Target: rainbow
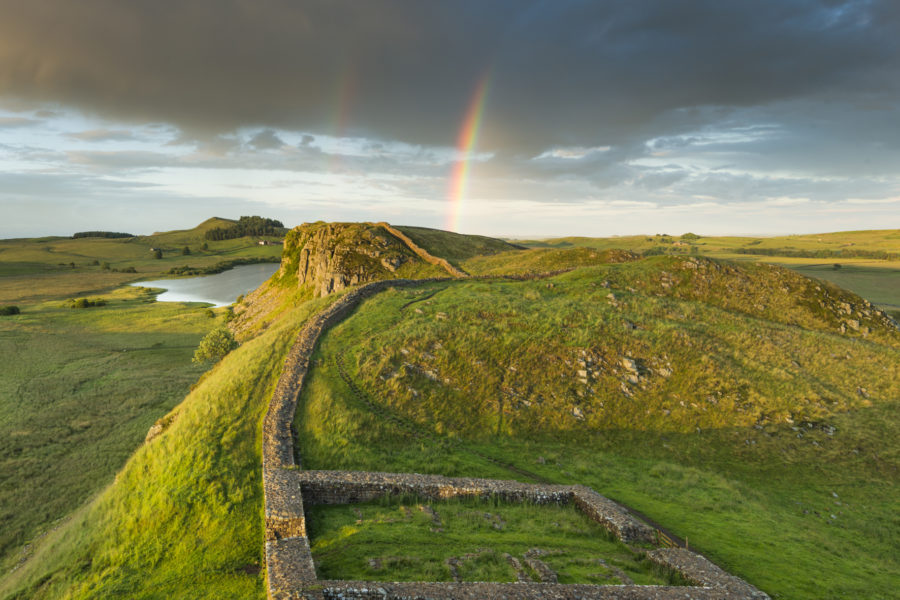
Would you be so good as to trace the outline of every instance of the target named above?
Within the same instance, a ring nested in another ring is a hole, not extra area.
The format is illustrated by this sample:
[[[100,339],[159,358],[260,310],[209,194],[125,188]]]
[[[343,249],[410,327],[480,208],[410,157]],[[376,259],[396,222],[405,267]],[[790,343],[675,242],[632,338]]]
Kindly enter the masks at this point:
[[[456,148],[460,158],[455,161],[451,175],[448,196],[449,204],[446,222],[446,229],[450,231],[458,231],[461,208],[465,195],[471,169],[471,155],[475,148],[479,136],[488,88],[490,73],[486,73],[479,81],[469,103],[458,138]]]
[[[355,66],[352,62],[348,62],[343,67],[337,80],[336,99],[332,104],[336,109],[332,116],[333,125],[332,129],[333,135],[337,138],[343,138],[346,133],[356,96],[357,79]],[[329,155],[327,163],[327,170],[332,173],[343,171],[343,162],[341,154],[337,152]]]

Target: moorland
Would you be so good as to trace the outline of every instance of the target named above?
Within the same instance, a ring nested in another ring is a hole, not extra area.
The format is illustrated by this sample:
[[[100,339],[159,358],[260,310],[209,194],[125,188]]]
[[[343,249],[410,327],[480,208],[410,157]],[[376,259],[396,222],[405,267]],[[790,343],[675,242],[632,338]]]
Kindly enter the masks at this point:
[[[1,376],[4,451],[0,598],[163,597],[265,597],[259,426],[287,352],[303,322],[357,284],[385,278],[441,278],[417,287],[389,290],[372,297],[321,338],[295,414],[296,446],[305,468],[397,471],[584,484],[635,509],[722,566],[777,598],[888,598],[894,593],[897,535],[900,337],[895,319],[900,302],[900,231],[853,232],[782,238],[709,238],[691,235],[508,241],[409,227],[397,228],[421,249],[469,275],[458,278],[379,224],[308,224],[287,232],[283,248],[258,245],[259,235],[207,241],[205,231],[232,226],[212,219],[194,230],[132,238],[54,238],[0,241],[1,304],[16,304],[22,313],[0,317],[0,348],[18,368]],[[449,505],[428,507],[442,516],[440,531],[414,498],[361,507],[314,511],[310,523],[319,568],[343,578],[447,579],[450,559],[462,557],[473,578],[515,579],[502,553],[523,555],[536,546],[550,546],[566,581],[622,580],[584,562],[590,553],[605,553],[607,562],[639,582],[657,578],[604,539],[583,554],[573,548],[590,527],[563,513],[548,518],[564,531],[522,525],[540,518],[531,507]],[[154,302],[150,291],[120,286],[188,265],[192,273],[280,255],[283,267],[264,286],[228,309]],[[242,344],[213,366],[193,366],[189,357],[204,334],[225,323]],[[106,303],[76,311],[64,300],[88,296]],[[428,565],[415,567],[415,556],[430,556]]]

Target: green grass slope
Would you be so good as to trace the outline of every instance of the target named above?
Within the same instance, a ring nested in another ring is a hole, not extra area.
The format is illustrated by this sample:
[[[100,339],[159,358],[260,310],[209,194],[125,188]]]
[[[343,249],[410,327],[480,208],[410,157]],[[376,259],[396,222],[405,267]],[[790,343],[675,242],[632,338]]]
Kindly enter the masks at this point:
[[[175,597],[206,598],[263,598],[262,549],[262,513],[260,423],[282,366],[283,358],[305,318],[331,301],[331,296],[288,311],[283,319],[224,358],[194,386],[192,391],[165,420],[170,423],[162,434],[139,448],[109,487],[39,542],[26,563],[0,580],[0,598],[152,598]]]
[[[887,598],[894,592],[900,457],[894,440],[900,432],[896,413],[900,399],[900,336],[859,298],[776,267],[750,265],[746,268],[699,259],[693,268],[683,266],[687,259],[659,257],[642,261],[585,268],[547,280],[524,282],[453,282],[379,294],[323,337],[295,422],[304,467],[388,470],[527,479],[529,471],[550,482],[587,484],[650,515],[723,566],[778,598]],[[849,318],[860,321],[860,329],[839,328]],[[356,396],[348,379],[365,392]]]
[[[57,301],[31,307],[19,316],[0,318],[0,419],[0,568],[4,572],[23,556],[20,549],[40,531],[44,531],[111,481],[113,476],[143,439],[152,422],[176,406],[202,371],[189,360],[198,342],[218,319],[210,319],[202,309],[178,303],[157,303],[146,290],[126,288],[104,297],[108,305],[75,311]]]

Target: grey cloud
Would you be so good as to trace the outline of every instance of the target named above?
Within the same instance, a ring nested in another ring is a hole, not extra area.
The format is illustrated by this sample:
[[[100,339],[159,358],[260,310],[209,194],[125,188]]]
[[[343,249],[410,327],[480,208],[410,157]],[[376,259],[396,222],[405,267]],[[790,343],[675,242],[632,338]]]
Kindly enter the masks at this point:
[[[37,125],[41,123],[41,121],[33,119],[21,117],[0,117],[0,129],[25,127]]]
[[[126,130],[94,129],[68,134],[68,137],[83,141],[97,142],[110,141],[133,141],[139,139],[132,131]]]
[[[284,141],[280,139],[274,131],[270,129],[266,129],[253,136],[248,143],[252,147],[259,150],[265,150],[278,149],[285,145]]]
[[[317,133],[350,134],[429,145],[452,145],[477,82],[487,74],[490,80],[481,147],[526,155],[557,145],[621,145],[637,139],[647,124],[680,109],[714,106],[753,106],[852,89],[870,105],[892,104],[897,91],[899,10],[893,1],[775,0],[724,2],[713,0],[512,1],[459,0],[455,2],[316,0],[256,0],[130,1],[0,0],[0,38],[5,42],[0,64],[0,94],[32,101],[60,102],[111,117],[170,122],[195,135],[216,135],[243,127],[280,127]]]

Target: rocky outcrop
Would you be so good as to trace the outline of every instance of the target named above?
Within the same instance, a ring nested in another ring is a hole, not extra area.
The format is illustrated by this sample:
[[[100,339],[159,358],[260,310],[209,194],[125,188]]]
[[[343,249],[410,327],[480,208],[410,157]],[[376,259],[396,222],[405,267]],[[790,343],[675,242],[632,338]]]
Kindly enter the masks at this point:
[[[401,276],[398,271],[403,267],[422,262],[421,258],[404,243],[380,226],[367,223],[328,223],[318,222],[295,227],[286,237],[282,265],[277,278],[311,290],[313,296],[320,297],[352,286],[385,279],[395,279]]]

